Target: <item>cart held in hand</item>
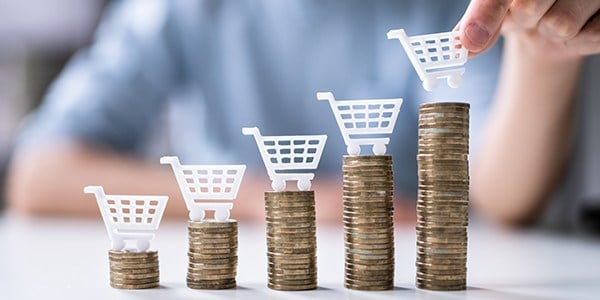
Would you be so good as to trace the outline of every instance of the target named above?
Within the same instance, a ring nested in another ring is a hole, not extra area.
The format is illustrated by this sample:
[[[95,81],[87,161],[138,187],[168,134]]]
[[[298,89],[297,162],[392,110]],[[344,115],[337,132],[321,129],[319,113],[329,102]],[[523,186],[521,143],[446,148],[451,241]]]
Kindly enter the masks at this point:
[[[437,79],[447,78],[448,85],[453,88],[459,87],[462,83],[462,75],[466,69],[460,67],[466,63],[468,56],[468,51],[460,42],[458,32],[449,32],[421,35],[409,37],[403,29],[391,30],[387,34],[388,39],[399,39],[403,47],[418,75],[423,82],[424,89],[431,92],[436,86]]]
[[[272,182],[272,188],[276,191],[283,191],[286,186],[286,181],[297,181],[297,186],[299,190],[306,191],[310,189],[311,185],[311,181],[314,177],[314,173],[299,172],[297,171],[316,169],[319,163],[327,137],[326,135],[304,135],[282,136],[262,136],[257,126],[250,128],[242,128],[243,135],[253,135],[256,142],[269,176]]]
[[[128,195],[106,195],[102,186],[88,186],[84,188],[84,192],[90,194],[95,194],[97,202],[109,236],[112,243],[112,250],[119,251],[126,250],[136,252],[147,251],[150,247],[150,242],[154,237],[154,233],[158,228],[168,200],[168,196],[150,196]],[[125,240],[135,241],[135,247],[132,249],[125,249]]]
[[[230,211],[233,207],[233,201],[236,197],[247,165],[181,165],[177,156],[165,156],[160,159],[160,164],[170,164],[172,168],[189,212],[189,218],[193,221],[201,221],[205,219],[205,210],[210,210],[214,211],[214,218],[218,221],[226,221],[230,216]]]
[[[383,137],[392,133],[403,101],[401,98],[383,99],[355,100],[336,100],[332,92],[321,92],[317,93],[317,100],[325,100],[329,102],[347,147],[347,151],[349,155],[359,155],[361,150],[361,145],[372,145],[372,150],[375,155],[384,155],[387,149],[386,146],[390,141],[389,137]]]

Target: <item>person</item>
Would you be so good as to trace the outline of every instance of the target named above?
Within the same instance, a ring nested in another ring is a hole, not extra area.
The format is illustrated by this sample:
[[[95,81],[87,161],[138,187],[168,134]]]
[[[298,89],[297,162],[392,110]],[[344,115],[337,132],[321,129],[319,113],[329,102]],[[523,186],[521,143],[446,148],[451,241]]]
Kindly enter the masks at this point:
[[[316,91],[333,91],[338,99],[401,97],[405,100],[388,150],[394,157],[397,198],[414,198],[416,183],[416,119],[419,103],[435,100],[463,100],[471,102],[473,159],[472,192],[474,204],[483,214],[504,224],[522,224],[533,220],[554,188],[571,152],[575,103],[574,99],[585,55],[598,53],[598,1],[512,1],[472,0],[469,5],[464,1],[261,1],[131,1],[116,4],[107,14],[93,46],[74,57],[48,93],[43,105],[30,117],[11,168],[9,196],[13,209],[27,213],[98,213],[95,204],[81,194],[82,186],[101,183],[109,192],[171,195],[168,213],[187,213],[170,169],[157,163],[161,154],[179,154],[183,163],[247,163],[249,167],[232,214],[262,216],[262,192],[270,188],[253,140],[241,135],[241,127],[258,126],[265,135],[327,133],[329,137],[315,182],[318,218],[342,218],[333,212],[341,210],[341,183],[338,175],[345,148],[330,109],[314,99]],[[446,31],[456,27],[462,42],[474,58],[468,62],[462,89],[437,88],[433,93],[425,92],[399,44],[384,39],[388,29],[405,28],[410,35]],[[501,31],[505,37],[504,44],[496,43]],[[156,139],[166,147],[155,146]]]
[[[597,221],[600,217],[600,191],[593,178],[598,178],[600,167],[596,153],[600,148],[600,140],[593,130],[600,128],[591,113],[600,109],[597,99],[600,92],[594,81],[600,74],[600,62],[598,54],[584,61],[585,56],[600,53],[600,1],[472,1],[461,23],[461,40],[472,53],[479,53],[489,48],[501,31],[504,36],[502,67],[494,102],[491,107],[487,127],[472,171],[472,193],[477,205],[483,213],[506,224],[526,225],[535,222],[553,229],[600,232],[600,227]]]

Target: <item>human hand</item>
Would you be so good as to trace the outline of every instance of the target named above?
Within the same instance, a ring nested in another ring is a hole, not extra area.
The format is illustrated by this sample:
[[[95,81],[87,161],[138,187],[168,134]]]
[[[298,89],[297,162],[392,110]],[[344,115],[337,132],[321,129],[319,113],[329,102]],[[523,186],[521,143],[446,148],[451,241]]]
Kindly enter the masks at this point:
[[[537,56],[553,59],[567,59],[600,53],[600,0],[472,0],[457,28],[460,33],[460,38],[464,46],[469,50],[470,56],[475,56],[492,47],[501,33],[507,38],[519,39],[527,50]]]

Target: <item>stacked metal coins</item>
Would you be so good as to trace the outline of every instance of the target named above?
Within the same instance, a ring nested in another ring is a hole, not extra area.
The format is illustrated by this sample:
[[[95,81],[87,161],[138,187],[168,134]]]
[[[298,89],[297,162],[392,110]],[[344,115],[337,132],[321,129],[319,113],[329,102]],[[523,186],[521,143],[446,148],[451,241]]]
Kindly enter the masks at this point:
[[[189,258],[187,277],[187,287],[195,289],[227,289],[236,287],[237,260],[238,230],[237,221],[232,220],[222,222],[212,221],[193,222],[192,220],[188,224],[189,248],[188,254]]]
[[[119,289],[143,289],[159,287],[159,270],[158,251],[138,252],[115,251],[111,250],[109,253],[110,275],[110,283],[111,287]]]
[[[466,289],[467,228],[468,224],[469,178],[468,160],[469,142],[469,103],[431,103],[420,106],[419,113],[418,180],[419,178],[417,209],[417,266],[416,282],[417,288],[446,291]]]
[[[282,290],[289,291],[317,289],[315,213],[314,191],[286,191],[284,192],[265,192],[265,199],[267,234],[268,278],[268,287],[275,290]]]
[[[388,290],[393,288],[394,278],[394,242],[393,219],[393,186],[392,157],[388,155],[379,156],[343,156],[343,216],[345,244],[345,288],[360,290]]]

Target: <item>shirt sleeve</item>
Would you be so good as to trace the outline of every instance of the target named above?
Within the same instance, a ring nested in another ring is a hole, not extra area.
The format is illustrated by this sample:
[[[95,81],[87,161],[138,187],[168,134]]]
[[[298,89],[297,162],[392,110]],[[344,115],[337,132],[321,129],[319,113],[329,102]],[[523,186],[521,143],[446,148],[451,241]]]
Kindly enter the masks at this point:
[[[79,51],[71,60],[57,79],[51,86],[42,104],[26,121],[25,129],[18,142],[20,147],[35,144],[39,147],[59,140],[75,140],[102,146],[120,151],[133,151],[149,133],[164,106],[170,90],[181,76],[175,54],[175,44],[173,40],[177,34],[170,34],[173,28],[168,1],[124,1],[117,2],[107,10],[106,15],[96,34],[95,40],[90,48]]]

